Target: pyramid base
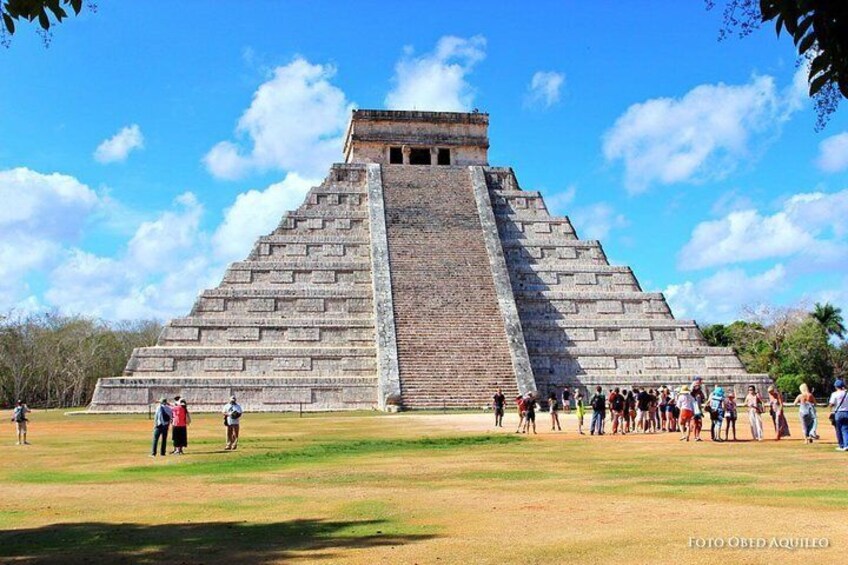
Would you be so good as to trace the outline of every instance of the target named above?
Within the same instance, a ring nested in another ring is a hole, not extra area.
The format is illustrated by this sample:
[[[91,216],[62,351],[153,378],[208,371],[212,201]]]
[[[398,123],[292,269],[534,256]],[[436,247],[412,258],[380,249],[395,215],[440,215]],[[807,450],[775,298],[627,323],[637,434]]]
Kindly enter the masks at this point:
[[[235,395],[246,412],[308,412],[377,409],[377,378],[318,378],[308,379],[286,378],[239,378],[179,377],[165,378],[118,377],[99,379],[88,412],[93,413],[145,413],[163,397],[172,399],[177,395],[185,398],[192,412],[219,412],[231,396]]]

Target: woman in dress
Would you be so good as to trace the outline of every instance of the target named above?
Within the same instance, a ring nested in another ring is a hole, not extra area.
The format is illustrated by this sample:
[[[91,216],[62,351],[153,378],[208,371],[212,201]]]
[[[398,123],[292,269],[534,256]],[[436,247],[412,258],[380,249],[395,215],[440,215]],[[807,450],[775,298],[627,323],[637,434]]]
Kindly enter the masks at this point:
[[[774,414],[775,440],[779,440],[784,437],[789,437],[790,433],[788,425],[784,412],[784,404],[781,393],[772,385],[768,387],[769,403],[770,409]]]
[[[814,432],[813,428],[815,419],[815,398],[811,393],[808,386],[804,382],[800,386],[800,393],[792,404],[799,406],[799,415],[802,426],[802,432],[806,443],[813,443],[814,436]]]
[[[752,438],[757,441],[762,441],[763,437],[763,428],[761,415],[763,411],[763,404],[762,399],[758,393],[756,387],[752,385],[748,389],[748,393],[745,399],[745,404],[747,408]]]

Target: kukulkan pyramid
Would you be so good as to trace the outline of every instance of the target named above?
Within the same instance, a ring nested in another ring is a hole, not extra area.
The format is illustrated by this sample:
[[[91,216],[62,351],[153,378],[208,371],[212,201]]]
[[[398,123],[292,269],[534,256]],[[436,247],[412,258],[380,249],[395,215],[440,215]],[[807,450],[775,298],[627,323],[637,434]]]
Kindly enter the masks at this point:
[[[90,409],[94,411],[141,411],[161,396],[183,395],[195,409],[216,409],[233,393],[251,411],[478,407],[486,404],[498,385],[508,394],[535,391],[542,395],[565,385],[581,388],[689,383],[696,374],[709,383],[739,388],[771,381],[767,375],[747,374],[732,349],[709,347],[694,321],[675,320],[662,294],[643,292],[630,267],[610,265],[599,242],[579,239],[567,217],[551,217],[539,192],[522,190],[512,169],[488,166],[488,114],[354,110],[344,145],[345,163],[333,165],[323,183],[311,190],[301,208],[285,214],[275,232],[258,239],[246,260],[230,265],[219,287],[202,291],[189,315],[168,322],[156,345],[135,350],[122,377],[100,379]]]

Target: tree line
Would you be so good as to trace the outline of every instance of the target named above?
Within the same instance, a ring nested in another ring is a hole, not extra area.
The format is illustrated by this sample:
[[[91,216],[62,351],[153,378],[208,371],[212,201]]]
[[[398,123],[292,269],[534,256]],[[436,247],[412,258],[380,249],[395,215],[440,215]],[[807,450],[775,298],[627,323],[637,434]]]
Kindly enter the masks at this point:
[[[163,326],[158,321],[144,320],[110,324],[97,319],[80,316],[64,316],[51,313],[37,314],[0,314],[0,404],[7,406],[21,398],[33,407],[56,408],[86,405],[90,400],[98,378],[120,376],[134,347],[154,345]]]
[[[703,334],[710,345],[732,347],[739,356],[747,371],[755,373],[768,373],[775,381],[775,386],[784,393],[794,397],[798,392],[800,383],[807,383],[817,396],[826,396],[831,391],[834,380],[848,378],[848,342],[844,341],[846,330],[841,310],[828,303],[817,303],[811,311],[802,307],[780,308],[767,307],[747,308],[746,320],[739,320],[727,325],[715,324],[703,327]]]

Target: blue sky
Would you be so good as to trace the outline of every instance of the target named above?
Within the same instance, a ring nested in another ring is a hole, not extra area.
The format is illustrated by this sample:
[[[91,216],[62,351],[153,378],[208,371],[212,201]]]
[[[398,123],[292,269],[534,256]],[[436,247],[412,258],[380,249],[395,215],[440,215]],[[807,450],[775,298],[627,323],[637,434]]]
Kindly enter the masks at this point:
[[[340,141],[351,107],[483,111],[490,112],[490,164],[514,167],[523,188],[542,190],[552,211],[571,217],[581,237],[601,239],[612,262],[631,265],[646,290],[664,291],[677,316],[706,322],[736,319],[745,307],[763,303],[790,305],[826,300],[848,308],[848,105],[838,112],[824,132],[817,132],[789,38],[776,39],[770,27],[743,40],[717,41],[721,13],[705,11],[702,2],[555,2],[517,3],[437,2],[375,3],[247,1],[236,4],[193,1],[175,3],[118,1],[56,27],[49,49],[33,31],[22,28],[0,57],[0,183],[0,310],[80,312],[112,320],[185,314],[202,288],[216,285],[227,263],[245,257],[255,237],[272,230],[285,210],[298,206],[310,184],[319,182],[331,162],[341,160]]]

